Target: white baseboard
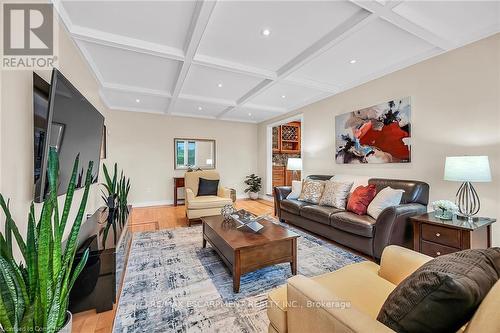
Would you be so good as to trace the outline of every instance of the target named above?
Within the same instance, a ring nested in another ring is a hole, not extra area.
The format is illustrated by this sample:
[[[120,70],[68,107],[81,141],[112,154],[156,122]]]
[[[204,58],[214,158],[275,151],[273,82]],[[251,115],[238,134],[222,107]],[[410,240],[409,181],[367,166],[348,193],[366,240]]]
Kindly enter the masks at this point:
[[[150,201],[144,202],[132,203],[130,204],[134,207],[143,207],[156,206],[169,205],[173,205],[173,200],[161,200],[159,201]]]

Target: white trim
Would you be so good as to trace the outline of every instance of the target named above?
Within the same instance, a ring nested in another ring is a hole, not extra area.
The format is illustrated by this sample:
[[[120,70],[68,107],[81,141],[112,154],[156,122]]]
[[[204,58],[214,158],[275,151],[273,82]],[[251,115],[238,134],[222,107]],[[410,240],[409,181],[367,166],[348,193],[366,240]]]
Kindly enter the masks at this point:
[[[169,205],[173,205],[173,200],[171,199],[167,199],[169,200],[150,201],[134,203],[131,203],[131,204],[133,208],[140,207],[160,206]]]

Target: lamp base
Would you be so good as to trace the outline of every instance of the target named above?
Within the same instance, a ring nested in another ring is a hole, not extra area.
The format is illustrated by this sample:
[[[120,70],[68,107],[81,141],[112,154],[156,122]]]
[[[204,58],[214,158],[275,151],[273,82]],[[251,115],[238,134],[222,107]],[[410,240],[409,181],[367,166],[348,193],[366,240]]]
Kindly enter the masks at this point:
[[[464,182],[457,191],[456,196],[456,203],[459,209],[460,214],[465,218],[470,221],[472,221],[472,217],[478,213],[480,209],[480,202],[479,197],[475,189],[470,182]]]

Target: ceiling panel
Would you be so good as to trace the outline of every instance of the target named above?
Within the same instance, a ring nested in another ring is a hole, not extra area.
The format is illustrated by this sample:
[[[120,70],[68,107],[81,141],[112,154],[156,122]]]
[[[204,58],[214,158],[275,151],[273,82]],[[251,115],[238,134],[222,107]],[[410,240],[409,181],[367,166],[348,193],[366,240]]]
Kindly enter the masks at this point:
[[[216,116],[224,110],[228,106],[211,103],[194,101],[185,99],[178,99],[175,103],[171,114],[178,115],[195,116],[212,118]]]
[[[168,46],[180,49],[184,49],[184,44],[196,3],[189,1],[64,1],[63,5],[73,24],[106,32]]]
[[[224,1],[217,3],[199,49],[199,53],[205,55],[221,58],[226,60],[269,70],[277,70],[297,55],[361,9],[355,5],[344,1],[235,1]],[[264,29],[268,29],[270,33],[267,37],[262,34]]]
[[[250,122],[254,122],[256,123],[264,121],[283,114],[283,112],[279,112],[266,110],[258,109],[243,107],[239,107],[234,109],[222,116],[221,120],[228,120]]]
[[[79,41],[79,43],[86,51],[91,58],[91,61],[95,64],[106,83],[113,83],[149,89],[171,92],[173,86],[179,70],[180,63],[177,61],[127,50]]]
[[[377,19],[372,22],[342,41],[295,72],[290,77],[297,79],[303,78],[333,85],[344,86],[362,79],[371,75],[393,67],[397,64],[433,50],[434,46],[383,20]]]
[[[324,91],[288,83],[279,82],[273,85],[268,89],[250,100],[249,103],[253,104],[269,106],[276,108],[282,108],[284,111],[302,103],[324,94]]]
[[[491,33],[500,29],[500,2],[496,1],[408,1],[400,4],[394,8],[395,12],[400,15],[430,31],[448,40],[458,43],[467,42],[474,38],[478,38]]]
[[[230,100],[234,102],[263,80],[262,79],[232,72],[216,69],[198,65],[192,65],[190,69],[181,93],[219,99]]]
[[[163,113],[167,110],[169,99],[165,97],[151,95],[149,94],[133,93],[105,88],[101,88],[101,94],[110,108],[121,109],[152,112]]]

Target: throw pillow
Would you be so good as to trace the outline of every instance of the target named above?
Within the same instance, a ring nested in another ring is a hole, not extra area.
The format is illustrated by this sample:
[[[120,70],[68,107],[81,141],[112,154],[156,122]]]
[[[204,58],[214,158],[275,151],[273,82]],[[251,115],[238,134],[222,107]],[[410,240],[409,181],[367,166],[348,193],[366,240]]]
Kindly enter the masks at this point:
[[[346,209],[347,198],[350,193],[351,188],[354,184],[351,182],[339,182],[330,180],[325,182],[325,186],[322,197],[319,202],[320,205],[331,206],[340,209]]]
[[[200,196],[217,195],[219,180],[212,180],[201,178],[199,178],[199,183],[197,196]]]
[[[386,187],[378,192],[373,200],[372,200],[367,209],[367,213],[375,219],[379,218],[378,217],[385,208],[398,205],[401,203],[401,199],[405,191],[401,189],[394,189],[390,187]]]
[[[302,181],[298,181],[294,180],[292,182],[292,191],[287,195],[286,199],[288,199],[295,200],[299,198],[302,191]]]
[[[432,332],[457,332],[463,325],[469,321],[485,296],[500,277],[500,248],[490,248],[488,249],[477,249],[461,251],[438,257],[426,263],[399,284],[387,298],[378,315],[377,320],[397,332],[417,332],[421,333]]]
[[[305,180],[302,189],[301,193],[298,199],[299,201],[303,201],[315,204],[318,204],[323,192],[324,186],[325,181],[309,180]]]
[[[347,210],[360,215],[365,215],[367,211],[367,207],[376,195],[376,186],[372,184],[365,186],[358,186],[351,194],[348,200],[347,206]]]

